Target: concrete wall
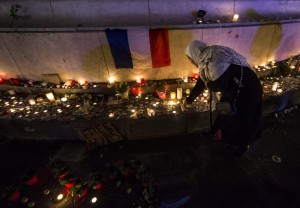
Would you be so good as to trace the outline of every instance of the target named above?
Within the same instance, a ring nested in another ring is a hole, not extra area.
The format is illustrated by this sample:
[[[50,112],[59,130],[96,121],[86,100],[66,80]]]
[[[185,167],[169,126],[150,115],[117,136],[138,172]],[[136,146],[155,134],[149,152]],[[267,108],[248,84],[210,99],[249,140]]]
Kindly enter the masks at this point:
[[[278,18],[283,19],[296,18],[300,18],[300,1],[294,0],[264,0],[260,1],[256,0],[182,0],[100,0],[65,0],[67,1],[58,0],[0,0],[0,27],[76,27],[79,25],[86,27],[144,26],[191,24],[197,11],[201,9],[208,11],[205,18],[214,20],[219,19],[223,21],[230,20],[234,13],[239,13],[241,18],[245,20],[258,20],[271,18],[275,19]],[[17,4],[21,6],[17,14],[20,17],[15,19],[10,16],[10,7]]]
[[[209,1],[199,0],[100,0],[69,0],[65,1],[57,0],[0,0],[0,53],[0,76],[5,78],[16,77],[28,79],[41,80],[43,74],[59,74],[63,82],[69,79],[96,81],[107,81],[109,74],[115,77],[117,81],[129,81],[134,80],[139,76],[148,79],[165,79],[189,76],[198,70],[189,63],[184,54],[185,47],[193,39],[203,40],[209,44],[216,44],[225,45],[233,48],[245,56],[252,65],[260,65],[272,60],[281,60],[300,53],[300,41],[299,37],[300,26],[299,19],[289,23],[285,23],[278,21],[274,24],[256,23],[248,22],[255,20],[300,18],[300,1],[292,0],[267,0],[263,1],[247,0],[213,0]],[[154,27],[170,28],[169,34],[171,54],[171,66],[167,67],[151,69],[116,69],[113,61],[108,43],[103,29],[117,27],[128,27],[133,26],[128,30],[147,30]],[[242,20],[247,23],[231,23],[192,25],[195,13],[199,8],[207,11],[206,19],[229,21],[234,13],[239,13]],[[10,7],[18,4],[21,9],[15,14],[19,17],[14,18],[10,16]],[[143,26],[142,29],[136,26]]]
[[[279,61],[300,53],[300,41],[299,37],[300,25],[300,21],[286,23],[278,22],[271,24],[243,25],[227,24],[220,27],[216,26],[203,28],[202,27],[169,29],[169,35],[171,62],[171,66],[159,68],[137,69],[116,69],[104,30],[95,31],[91,32],[87,31],[67,32],[12,32],[0,33],[0,76],[5,78],[18,77],[27,79],[42,80],[42,74],[59,74],[62,80],[74,79],[78,81],[83,80],[98,82],[107,82],[109,75],[115,77],[117,81],[130,81],[135,80],[138,76],[147,79],[159,79],[182,78],[186,76],[191,76],[193,72],[197,72],[198,69],[191,65],[184,54],[185,49],[188,43],[195,39],[201,40],[211,45],[216,44],[228,46],[239,52],[247,58],[250,64],[255,65],[261,65],[271,60],[275,60]],[[137,29],[131,28],[131,33],[149,29]]]

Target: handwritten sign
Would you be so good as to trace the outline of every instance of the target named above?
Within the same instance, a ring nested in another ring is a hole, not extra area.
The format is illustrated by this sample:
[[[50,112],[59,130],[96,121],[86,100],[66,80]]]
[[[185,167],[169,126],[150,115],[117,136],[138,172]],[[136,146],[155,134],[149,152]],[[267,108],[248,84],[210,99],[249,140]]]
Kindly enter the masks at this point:
[[[119,132],[108,122],[106,122],[99,125],[91,127],[91,128],[84,130],[79,133],[80,138],[81,138],[87,141],[88,144],[100,145],[104,145],[117,142],[122,140],[123,139]]]

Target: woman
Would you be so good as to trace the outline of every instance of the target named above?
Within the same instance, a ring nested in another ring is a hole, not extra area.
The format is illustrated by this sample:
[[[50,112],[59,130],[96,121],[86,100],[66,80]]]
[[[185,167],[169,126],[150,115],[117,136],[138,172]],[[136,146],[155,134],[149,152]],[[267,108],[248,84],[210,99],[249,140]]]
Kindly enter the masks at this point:
[[[206,88],[214,92],[221,92],[221,103],[227,102],[230,109],[230,113],[223,115],[218,115],[211,130],[211,132],[214,136],[217,131],[221,131],[221,140],[234,146],[234,157],[237,158],[243,157],[249,149],[249,145],[260,138],[262,125],[262,88],[259,80],[256,74],[251,68],[244,57],[232,49],[224,46],[214,45],[210,46],[200,41],[196,40],[189,44],[186,50],[186,54],[193,64],[200,68],[199,77],[189,97],[185,98],[187,103],[192,103],[197,96]]]

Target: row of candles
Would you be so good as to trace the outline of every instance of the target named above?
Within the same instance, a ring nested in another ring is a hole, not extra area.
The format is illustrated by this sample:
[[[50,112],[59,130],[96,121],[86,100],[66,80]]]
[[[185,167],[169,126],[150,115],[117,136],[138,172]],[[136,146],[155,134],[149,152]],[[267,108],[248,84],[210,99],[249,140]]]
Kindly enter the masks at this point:
[[[44,119],[40,114],[46,116],[45,120],[52,119],[59,119],[59,117],[72,120],[79,116],[88,117],[88,118],[97,117],[116,119],[123,118],[128,118],[151,117],[165,114],[183,112],[187,111],[182,104],[183,99],[190,94],[190,89],[184,89],[179,87],[174,91],[170,92],[168,98],[164,100],[159,99],[151,94],[148,95],[144,94],[132,97],[128,100],[121,100],[111,105],[104,100],[104,96],[100,97],[99,95],[89,99],[83,99],[82,96],[75,96],[75,99],[70,97],[72,95],[65,95],[62,97],[57,97],[51,92],[45,94],[46,99],[41,97],[28,96],[27,98],[22,98],[14,94],[2,94],[4,98],[0,98],[0,105],[1,107],[0,116],[4,118],[13,119],[15,118],[20,119]],[[289,83],[287,84],[279,78],[272,79],[266,79],[263,84],[264,94],[267,95],[274,95],[282,93],[286,90],[288,90],[286,85],[292,85]],[[187,110],[202,111],[206,111],[209,103],[209,95],[208,91],[204,91],[196,100],[193,104],[193,108]],[[288,78],[295,81],[295,85],[300,86],[300,79]]]
[[[63,193],[57,193],[56,197],[54,194],[54,199],[53,201],[50,197],[50,201],[51,200],[60,206],[64,204],[65,205],[68,201],[69,200],[73,200],[72,198],[67,195]],[[36,203],[35,201],[30,201],[28,197],[25,196],[20,199],[20,202],[24,204],[28,203],[27,206],[27,207],[32,208],[30,207],[35,207]],[[94,196],[90,198],[90,203],[94,204],[98,202],[99,201],[97,197],[95,196]],[[43,192],[44,195],[48,195],[51,194],[51,190],[47,189],[46,188]],[[56,192],[55,190],[54,192]],[[63,204],[61,204],[62,202]]]

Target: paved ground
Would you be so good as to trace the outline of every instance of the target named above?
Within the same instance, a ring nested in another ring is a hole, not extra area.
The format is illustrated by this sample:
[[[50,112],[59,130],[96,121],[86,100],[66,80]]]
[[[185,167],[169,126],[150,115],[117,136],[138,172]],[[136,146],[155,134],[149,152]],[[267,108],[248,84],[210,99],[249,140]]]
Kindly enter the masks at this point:
[[[245,158],[238,160],[231,159],[227,145],[212,141],[199,135],[183,135],[121,142],[107,146],[89,149],[84,142],[77,141],[19,140],[7,140],[3,137],[0,143],[1,171],[0,188],[6,187],[11,184],[18,183],[28,169],[35,169],[40,175],[44,185],[24,189],[20,199],[29,192],[30,200],[36,201],[35,207],[60,207],[57,205],[48,205],[46,199],[42,198],[40,193],[53,181],[51,174],[43,172],[47,167],[48,162],[58,158],[65,162],[75,175],[82,177],[90,173],[100,171],[106,166],[120,160],[141,160],[154,175],[160,198],[160,204],[152,206],[167,208],[179,207],[194,208],[198,207],[211,208],[228,207],[233,208],[274,207],[283,208],[287,207],[292,208],[300,207],[300,165],[299,161],[300,157],[300,131],[299,127],[300,113],[299,107],[286,114],[277,116],[272,115],[264,119],[264,126],[263,137],[261,141],[261,157],[250,155]],[[115,187],[101,193],[104,199],[101,205],[93,207],[126,207],[149,207],[142,197],[143,188],[138,186],[136,181],[127,182],[122,181],[122,185],[117,188],[114,183],[119,181],[109,182]],[[3,199],[1,207],[27,207],[28,203],[13,202],[9,204]],[[282,162],[274,162],[271,156],[278,156]],[[127,194],[128,187],[132,188],[132,193]],[[86,203],[81,205],[76,207],[87,207]],[[52,189],[56,189],[53,184]]]

